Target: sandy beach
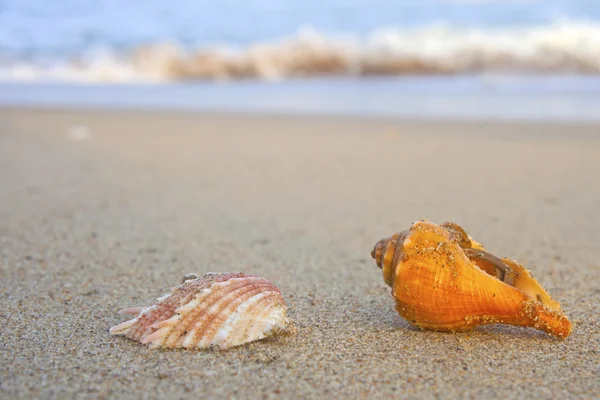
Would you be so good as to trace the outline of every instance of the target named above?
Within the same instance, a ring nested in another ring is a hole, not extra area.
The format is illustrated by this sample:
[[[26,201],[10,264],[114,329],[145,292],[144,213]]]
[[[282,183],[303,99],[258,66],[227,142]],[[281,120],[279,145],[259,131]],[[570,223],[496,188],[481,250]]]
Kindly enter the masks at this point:
[[[490,120],[477,122],[403,121],[392,119],[125,111],[44,110],[7,108],[0,110],[0,388],[1,398],[361,398],[600,398],[600,184],[600,125],[513,123]],[[458,334],[421,331],[410,326],[394,311],[394,302],[370,253],[377,240],[405,229],[420,218],[458,222],[493,253],[521,261],[562,306],[574,325],[572,336],[561,342],[533,329],[493,325]],[[108,329],[127,318],[116,312],[123,307],[147,305],[177,284],[186,272],[244,271],[272,280],[282,291],[297,329],[296,336],[278,337],[227,351],[151,350],[123,337],[110,336]]]

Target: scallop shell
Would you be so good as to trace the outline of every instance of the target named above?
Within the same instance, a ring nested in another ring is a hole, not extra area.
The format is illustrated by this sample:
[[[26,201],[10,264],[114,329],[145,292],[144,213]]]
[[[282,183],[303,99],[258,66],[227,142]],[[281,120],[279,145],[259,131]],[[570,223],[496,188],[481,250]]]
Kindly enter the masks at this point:
[[[442,331],[461,331],[488,324],[508,324],[530,327],[544,331],[558,338],[565,338],[570,334],[572,327],[567,317],[561,312],[560,307],[522,265],[505,258],[501,259],[487,252],[481,244],[474,241],[458,224],[446,223],[439,226],[430,222],[418,221],[413,224],[410,229],[381,240],[376,244],[371,254],[382,271],[384,280],[392,289],[392,295],[395,299],[397,312],[411,323],[421,328]]]
[[[110,328],[110,333],[124,336],[155,348],[196,348],[200,349],[213,348],[226,349],[268,337],[277,333],[287,331],[291,324],[287,316],[287,308],[280,291],[273,283],[258,276],[241,273],[208,273],[201,277],[194,274],[186,275],[181,285],[170,293],[156,300],[154,304],[145,308],[132,307],[121,310],[120,314],[133,314],[137,317]]]

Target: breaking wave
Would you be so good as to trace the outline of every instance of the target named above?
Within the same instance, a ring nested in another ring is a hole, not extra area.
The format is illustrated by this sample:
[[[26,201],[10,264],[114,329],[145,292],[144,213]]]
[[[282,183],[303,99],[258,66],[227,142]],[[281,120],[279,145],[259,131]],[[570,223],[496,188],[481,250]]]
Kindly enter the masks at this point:
[[[364,37],[326,35],[311,29],[305,29],[292,36],[276,41],[259,43],[243,48],[224,46],[211,46],[187,50],[173,43],[160,43],[135,49],[127,53],[110,51],[98,52],[53,63],[30,63],[15,61],[0,61],[0,77],[4,80],[47,80],[97,82],[167,82],[197,80],[234,80],[245,79],[278,80],[301,77],[344,76],[382,76],[499,73],[551,73],[600,74],[600,23],[564,22],[545,26],[494,30],[458,29],[445,26],[436,26],[408,31],[393,29],[382,29]]]

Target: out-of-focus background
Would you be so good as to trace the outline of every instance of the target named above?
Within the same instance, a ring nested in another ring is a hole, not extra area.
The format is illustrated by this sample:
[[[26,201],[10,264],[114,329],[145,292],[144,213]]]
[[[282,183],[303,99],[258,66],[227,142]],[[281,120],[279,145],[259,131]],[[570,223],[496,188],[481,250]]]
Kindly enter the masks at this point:
[[[0,3],[0,103],[181,107],[215,109],[376,114],[428,117],[492,117],[581,120],[598,119],[600,84],[600,3],[594,0],[333,0],[177,1],[63,0],[48,2],[31,0],[5,0]],[[230,82],[215,87],[214,82]]]

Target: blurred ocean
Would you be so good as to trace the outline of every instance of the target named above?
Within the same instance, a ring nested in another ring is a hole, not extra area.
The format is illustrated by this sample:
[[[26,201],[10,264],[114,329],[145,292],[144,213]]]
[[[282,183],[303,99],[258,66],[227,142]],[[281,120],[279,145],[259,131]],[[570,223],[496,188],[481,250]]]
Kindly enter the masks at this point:
[[[129,0],[1,0],[0,5],[0,75],[3,80],[50,80],[100,82],[155,82],[200,79],[238,79],[247,78],[277,80],[293,77],[314,76],[352,76],[477,73],[497,72],[522,73],[564,73],[595,74],[600,72],[600,0],[274,0],[230,1],[182,0],[175,2],[156,0],[133,1]]]
[[[600,67],[600,0],[260,0],[232,1],[180,0],[176,2],[119,0],[0,0],[0,103],[57,101],[80,92],[68,85],[85,84],[87,102],[110,100],[105,88],[90,92],[89,85],[110,84],[113,96],[136,97],[138,105],[147,101],[148,91],[163,96],[183,90],[187,94],[174,103],[188,99],[187,106],[210,103],[209,92],[233,108],[236,100],[223,95],[224,89],[209,88],[199,82],[252,81],[237,87],[240,94],[250,91],[260,105],[288,110],[313,108],[329,95],[329,108],[351,103],[353,108],[382,113],[405,98],[409,109],[415,96],[438,99],[439,107],[452,108],[464,103],[466,115],[487,102],[478,100],[491,96],[498,101],[491,110],[504,104],[517,111],[525,105],[514,104],[524,98],[534,98],[544,102],[526,104],[540,115],[551,113],[543,108],[549,98],[560,112],[567,103],[571,118],[599,119]],[[358,97],[353,100],[347,96],[376,96],[370,104]],[[291,93],[304,97],[280,101]],[[460,98],[466,94],[473,99],[460,103]],[[258,82],[271,82],[267,89]],[[445,98],[457,104],[448,105]]]

